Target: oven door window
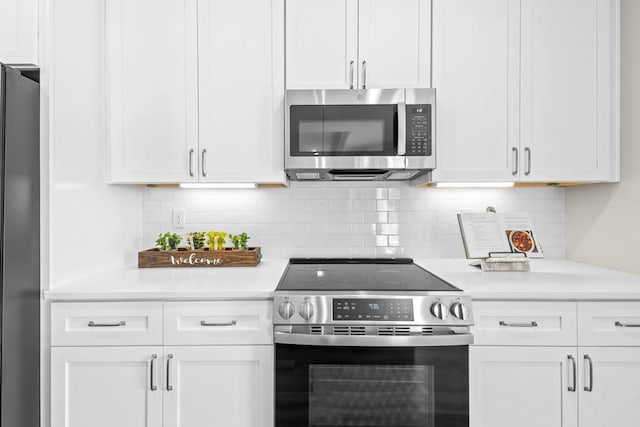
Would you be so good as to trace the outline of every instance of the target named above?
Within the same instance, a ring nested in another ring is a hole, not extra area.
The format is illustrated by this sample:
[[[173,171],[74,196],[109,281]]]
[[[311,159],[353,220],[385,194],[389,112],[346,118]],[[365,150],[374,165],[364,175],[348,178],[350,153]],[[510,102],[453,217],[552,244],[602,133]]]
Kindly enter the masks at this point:
[[[393,427],[468,427],[468,346],[446,347],[405,347],[401,348],[327,347],[296,346],[276,344],[276,427],[340,427],[353,426],[372,427],[376,426]]]
[[[290,126],[291,156],[390,156],[397,155],[398,150],[397,129],[398,125],[396,105],[367,105],[353,106],[349,105],[301,106],[290,106]]]

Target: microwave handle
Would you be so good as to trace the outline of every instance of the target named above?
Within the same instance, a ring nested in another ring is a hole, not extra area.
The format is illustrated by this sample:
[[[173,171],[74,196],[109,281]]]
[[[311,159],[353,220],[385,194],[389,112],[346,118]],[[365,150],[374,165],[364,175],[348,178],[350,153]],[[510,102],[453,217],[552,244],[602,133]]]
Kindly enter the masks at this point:
[[[407,142],[406,139],[406,105],[403,101],[397,104],[398,117],[398,121],[397,136],[398,146],[397,155],[402,156],[406,155]]]

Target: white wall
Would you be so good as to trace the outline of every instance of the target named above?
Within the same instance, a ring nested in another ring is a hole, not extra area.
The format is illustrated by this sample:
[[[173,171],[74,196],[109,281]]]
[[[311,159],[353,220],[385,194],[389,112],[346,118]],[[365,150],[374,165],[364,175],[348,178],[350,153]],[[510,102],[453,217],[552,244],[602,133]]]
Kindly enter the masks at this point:
[[[62,282],[79,279],[128,264],[136,264],[136,255],[142,244],[142,209],[143,189],[134,187],[106,185],[106,105],[104,0],[66,0],[50,3],[51,10],[47,12],[48,22],[41,27],[54,32],[47,34],[47,57],[51,60],[43,64],[46,83],[51,101],[49,122],[50,168],[51,191],[50,196],[50,246],[51,288]]]
[[[640,2],[636,0],[621,0],[621,182],[617,184],[592,185],[567,189],[567,254],[570,259],[596,264],[635,273],[640,273],[639,251],[636,243],[640,241],[640,228],[637,223],[640,216],[640,28]]]
[[[376,256],[403,255],[411,257],[465,257],[456,217],[456,213],[464,209],[483,210],[488,206],[493,206],[499,211],[525,211],[531,214],[547,258],[561,258],[565,256],[565,189],[551,187],[496,189],[457,189],[415,188],[403,183],[385,187],[372,184],[336,183],[292,183],[289,189],[229,190],[189,190],[173,188],[150,188],[145,190],[144,211],[144,247],[152,247],[158,235],[167,231],[177,232],[218,230],[233,233],[246,231],[251,237],[250,246],[261,246],[265,257],[318,256]],[[186,209],[186,227],[182,229],[171,228],[171,210],[177,208]]]

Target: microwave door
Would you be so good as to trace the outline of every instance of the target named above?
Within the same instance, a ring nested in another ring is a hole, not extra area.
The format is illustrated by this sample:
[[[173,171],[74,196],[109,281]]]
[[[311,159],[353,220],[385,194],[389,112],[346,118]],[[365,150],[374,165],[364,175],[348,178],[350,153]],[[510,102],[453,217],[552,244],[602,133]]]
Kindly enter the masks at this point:
[[[323,105],[324,114],[323,121],[323,143],[324,149],[323,156],[396,156],[398,151],[397,130],[397,104],[389,105]]]

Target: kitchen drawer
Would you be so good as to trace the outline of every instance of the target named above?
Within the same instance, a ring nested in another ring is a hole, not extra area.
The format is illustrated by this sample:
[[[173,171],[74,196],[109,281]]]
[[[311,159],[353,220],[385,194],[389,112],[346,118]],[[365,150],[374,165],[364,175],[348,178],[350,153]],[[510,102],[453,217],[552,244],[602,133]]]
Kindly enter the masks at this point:
[[[162,345],[162,302],[100,302],[98,303],[51,303],[51,346],[105,346],[128,345]]]
[[[240,344],[273,344],[272,317],[273,306],[271,301],[219,301],[215,302],[169,302],[164,304],[164,345],[217,345]]]
[[[472,329],[474,336],[474,343],[478,345],[507,345],[516,346],[520,345],[569,346],[577,345],[577,329],[576,302],[550,302],[534,301],[530,302],[516,301],[478,301],[473,303],[475,325]]]
[[[578,345],[583,346],[640,346],[640,301],[633,301],[629,302],[578,302]]]

